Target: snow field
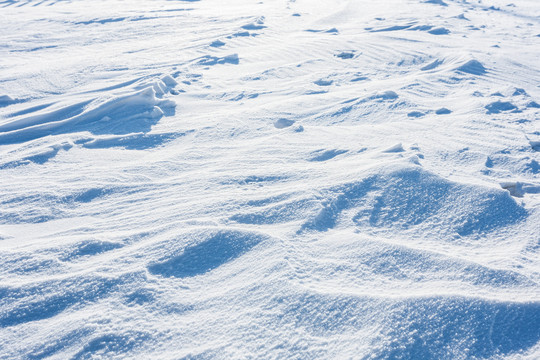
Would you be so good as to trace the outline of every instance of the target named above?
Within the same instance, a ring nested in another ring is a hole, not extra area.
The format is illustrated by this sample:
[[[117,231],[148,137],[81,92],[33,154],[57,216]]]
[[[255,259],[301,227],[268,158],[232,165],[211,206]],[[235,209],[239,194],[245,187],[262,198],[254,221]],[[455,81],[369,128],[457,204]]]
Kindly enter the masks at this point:
[[[540,232],[539,80],[538,53],[540,6],[533,0],[505,1],[306,1],[100,1],[0,0],[0,359],[94,359],[105,358],[208,359],[280,358],[301,359],[538,359],[540,352],[539,236]]]

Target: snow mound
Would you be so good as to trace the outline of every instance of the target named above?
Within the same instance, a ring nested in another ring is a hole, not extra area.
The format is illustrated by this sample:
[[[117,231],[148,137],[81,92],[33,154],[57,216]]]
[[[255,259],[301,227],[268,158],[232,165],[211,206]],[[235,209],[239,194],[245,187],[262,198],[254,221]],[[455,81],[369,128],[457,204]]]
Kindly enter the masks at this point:
[[[469,61],[455,69],[457,70],[457,71],[474,75],[484,75],[487,71],[486,69],[479,61],[475,60],[469,60]]]
[[[428,232],[436,225],[438,237],[444,235],[448,238],[476,235],[507,227],[525,220],[528,215],[527,211],[515,202],[508,192],[494,188],[488,188],[451,182],[428,172],[417,166],[384,169],[378,173],[367,176],[362,180],[327,190],[328,195],[320,202],[322,207],[317,215],[302,226],[302,230],[326,231],[350,220],[362,228],[391,228],[403,230],[418,228]]]

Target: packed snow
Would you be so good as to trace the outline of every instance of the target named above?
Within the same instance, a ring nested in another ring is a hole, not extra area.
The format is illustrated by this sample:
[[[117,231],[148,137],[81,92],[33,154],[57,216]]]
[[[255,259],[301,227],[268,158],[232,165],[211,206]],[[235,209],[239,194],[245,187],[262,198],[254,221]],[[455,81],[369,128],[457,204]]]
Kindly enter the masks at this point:
[[[0,359],[540,359],[540,1],[531,0],[336,0],[0,0]]]

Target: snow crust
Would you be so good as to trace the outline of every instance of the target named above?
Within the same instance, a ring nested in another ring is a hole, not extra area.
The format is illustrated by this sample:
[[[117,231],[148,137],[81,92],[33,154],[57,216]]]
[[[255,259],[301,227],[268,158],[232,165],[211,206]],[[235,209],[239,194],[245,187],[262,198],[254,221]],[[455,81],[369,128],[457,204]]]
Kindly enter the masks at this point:
[[[0,0],[0,359],[540,359],[540,64],[540,2],[533,0],[393,0],[375,1],[359,0],[152,0]]]

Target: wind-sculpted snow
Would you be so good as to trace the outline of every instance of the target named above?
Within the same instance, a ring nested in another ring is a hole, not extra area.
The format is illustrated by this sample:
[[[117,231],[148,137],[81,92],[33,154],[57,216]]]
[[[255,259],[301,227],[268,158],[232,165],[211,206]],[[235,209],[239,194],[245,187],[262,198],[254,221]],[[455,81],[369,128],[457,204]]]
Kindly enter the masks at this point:
[[[389,227],[400,229],[409,229],[413,227],[421,227],[424,232],[428,233],[435,229],[438,237],[453,236],[463,236],[492,231],[509,226],[524,220],[527,216],[527,211],[516,203],[508,192],[497,189],[491,190],[476,186],[457,184],[425,172],[421,167],[392,168],[377,175],[369,175],[361,181],[324,191],[329,194],[321,202],[322,208],[316,216],[303,225],[302,230],[310,229],[324,231],[336,227],[341,216],[346,210],[355,209],[355,214],[352,221],[362,227],[366,226],[378,228]]]
[[[421,228],[426,234],[434,230],[439,238],[448,238],[475,235],[498,230],[526,220],[528,213],[506,191],[450,182],[425,171],[420,166],[400,167],[393,166],[375,174],[370,170],[364,175],[358,175],[362,180],[322,190],[322,195],[277,202],[260,210],[255,208],[252,212],[237,214],[230,218],[234,221],[251,224],[269,224],[292,221],[307,217],[309,220],[302,225],[301,231],[311,230],[324,231],[335,228],[340,222],[349,227],[353,223],[360,227],[404,229]],[[353,216],[343,220],[344,213],[348,213]]]
[[[173,102],[156,99],[156,91],[154,87],[149,87],[141,91],[107,100],[94,105],[90,102],[85,102],[69,106],[56,111],[33,116],[11,119],[6,123],[0,125],[0,143],[7,144],[24,142],[48,135],[54,135],[69,132],[89,131],[93,134],[126,134],[134,132],[148,132],[151,128],[164,114],[162,107],[175,107]]]
[[[540,99],[538,54],[540,3],[530,0],[503,1],[411,0],[166,1],[0,0],[0,359],[482,359],[535,360],[540,358]]]

